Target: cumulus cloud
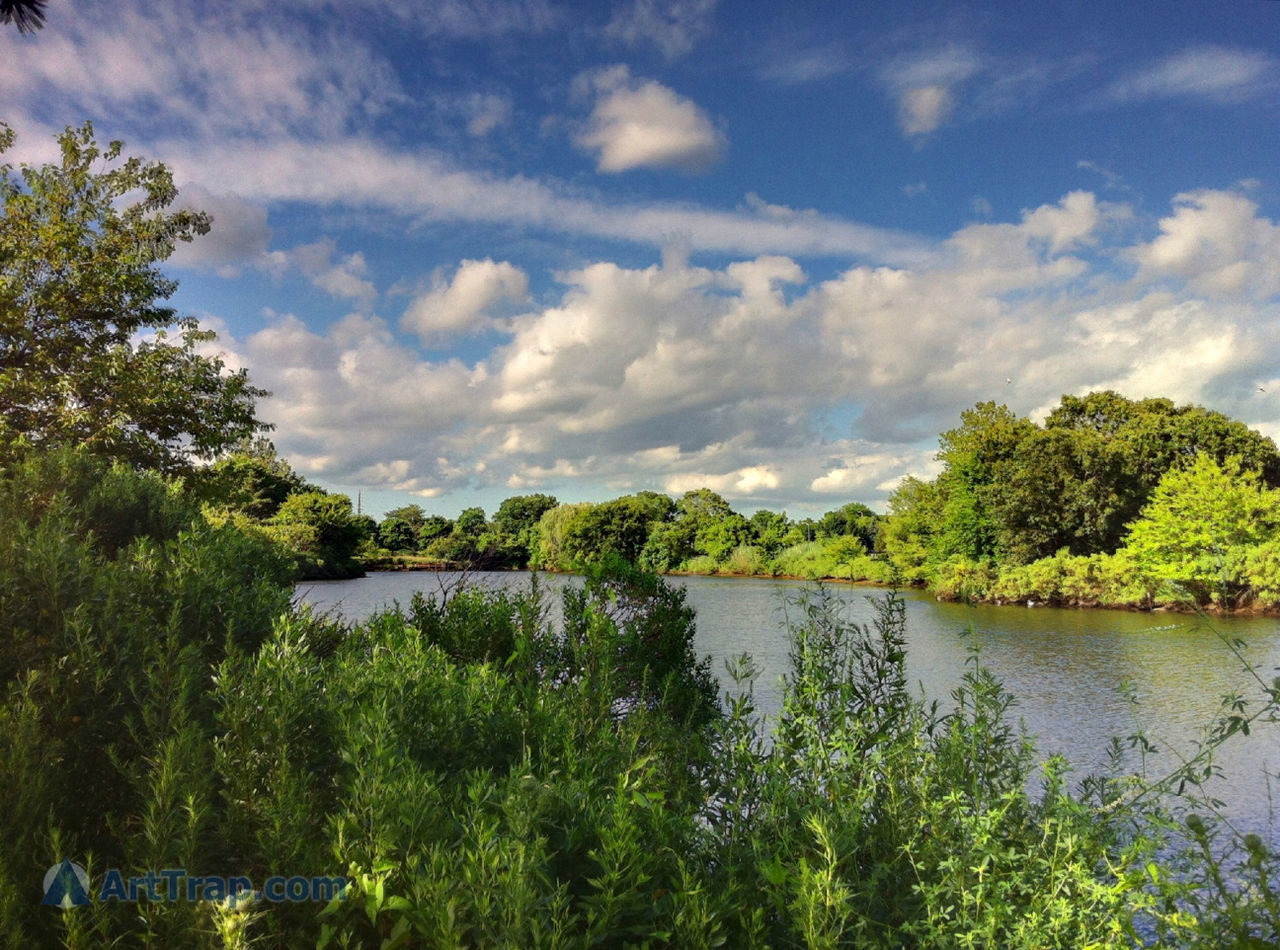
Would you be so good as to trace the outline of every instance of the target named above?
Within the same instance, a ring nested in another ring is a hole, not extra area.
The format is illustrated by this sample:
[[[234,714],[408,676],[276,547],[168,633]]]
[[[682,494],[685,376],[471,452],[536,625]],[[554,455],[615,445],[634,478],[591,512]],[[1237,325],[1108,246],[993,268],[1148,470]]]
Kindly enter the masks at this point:
[[[675,493],[704,485],[744,503],[823,508],[840,499],[880,503],[905,472],[930,477],[936,435],[977,400],[996,399],[1023,413],[1044,412],[1064,394],[1109,386],[1134,397],[1158,394],[1204,402],[1259,424],[1255,381],[1270,379],[1280,358],[1280,292],[1270,271],[1277,226],[1231,192],[1180,196],[1154,236],[1126,244],[1115,241],[1126,212],[1082,192],[1025,212],[1014,222],[971,225],[954,233],[926,267],[853,266],[817,282],[787,256],[762,255],[715,267],[695,267],[678,255],[640,269],[603,260],[560,275],[556,297],[505,322],[506,340],[477,362],[422,358],[377,318],[353,315],[321,334],[286,316],[231,349],[273,397],[264,409],[279,426],[279,443],[307,472],[347,483],[440,494],[489,484],[527,491],[586,478],[621,492],[651,487]],[[463,322],[524,282],[497,262],[472,261],[434,289],[440,303],[453,299]],[[1217,270],[1251,256],[1256,263],[1229,295],[1218,294]]]
[[[1201,46],[1174,53],[1117,80],[1107,91],[1108,98],[1122,103],[1154,99],[1191,97],[1219,101],[1231,101],[1250,97],[1275,88],[1277,73],[1277,64],[1273,57],[1261,52],[1217,46]]]
[[[343,256],[337,253],[336,242],[331,238],[324,238],[319,241],[285,250],[269,251],[259,257],[257,263],[259,267],[273,273],[278,277],[295,268],[305,275],[313,285],[334,297],[356,301],[365,309],[371,307],[377,296],[376,287],[367,279],[368,267],[362,251]]]
[[[628,5],[619,5],[605,30],[605,35],[632,46],[653,44],[669,59],[689,54],[698,40],[709,34],[717,0],[634,0]]]
[[[438,277],[430,291],[415,298],[406,310],[401,321],[401,328],[417,335],[428,345],[451,336],[476,332],[491,325],[490,307],[503,302],[524,302],[528,294],[528,278],[524,272],[510,263],[485,260],[464,260],[450,282]]]
[[[678,169],[687,172],[702,172],[719,161],[727,145],[725,137],[695,103],[655,81],[633,79],[627,66],[616,66],[593,74],[586,80],[596,93],[596,102],[585,126],[575,139],[578,146],[596,155],[598,171],[615,173],[643,167]]]
[[[919,136],[933,132],[949,119],[957,106],[957,87],[981,70],[981,63],[976,54],[967,48],[955,45],[919,54],[897,57],[883,69],[881,77],[897,101],[899,126],[906,135]]]
[[[1160,234],[1153,241],[1135,248],[1133,253],[1140,266],[1141,276],[1153,280],[1172,277],[1204,295],[1270,297],[1280,291],[1280,272],[1275,264],[1280,258],[1280,227],[1258,216],[1256,204],[1239,193],[1207,190],[1177,195],[1174,201],[1174,213],[1159,221]]]

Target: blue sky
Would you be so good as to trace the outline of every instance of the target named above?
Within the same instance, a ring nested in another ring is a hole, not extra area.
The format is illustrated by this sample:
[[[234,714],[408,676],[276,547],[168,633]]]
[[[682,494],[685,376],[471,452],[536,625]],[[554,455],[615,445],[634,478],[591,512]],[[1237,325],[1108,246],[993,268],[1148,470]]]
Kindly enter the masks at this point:
[[[1206,404],[1280,436],[1280,2],[869,4],[624,0],[614,3],[373,0],[209,3],[51,0],[46,29],[29,37],[0,31],[1,118],[19,133],[14,160],[51,161],[56,131],[90,118],[101,137],[173,166],[184,202],[213,213],[214,232],[175,255],[176,305],[220,334],[214,349],[274,394],[260,406],[278,449],[309,479],[362,498],[372,514],[408,502],[445,514],[538,490],[572,501],[711,486],[744,512],[767,506],[801,516],[857,500],[879,507],[903,474],[933,475],[937,433],[985,398],[1039,418],[1065,394],[1100,388]]]

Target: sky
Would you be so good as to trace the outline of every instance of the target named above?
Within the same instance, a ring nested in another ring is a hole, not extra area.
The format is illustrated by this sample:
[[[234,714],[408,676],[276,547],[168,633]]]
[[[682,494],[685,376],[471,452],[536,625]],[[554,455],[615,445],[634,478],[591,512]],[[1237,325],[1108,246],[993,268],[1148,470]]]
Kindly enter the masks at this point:
[[[1103,389],[1205,405],[1280,437],[1280,3],[1272,0],[935,4],[657,0],[573,3],[550,0],[165,0],[50,0],[45,29],[30,36],[0,28],[0,118],[18,133],[7,161],[53,161],[59,130],[91,120],[99,137],[173,168],[183,205],[209,211],[214,229],[165,265],[180,286],[172,304],[219,334],[211,350],[273,394],[258,406],[279,452],[313,483],[356,497],[371,515],[408,503],[445,515],[539,491],[569,502],[712,487],[745,514],[766,507],[803,518],[858,500],[880,510],[903,475],[936,475],[937,436],[977,402],[992,400],[1039,420],[1065,395]]]

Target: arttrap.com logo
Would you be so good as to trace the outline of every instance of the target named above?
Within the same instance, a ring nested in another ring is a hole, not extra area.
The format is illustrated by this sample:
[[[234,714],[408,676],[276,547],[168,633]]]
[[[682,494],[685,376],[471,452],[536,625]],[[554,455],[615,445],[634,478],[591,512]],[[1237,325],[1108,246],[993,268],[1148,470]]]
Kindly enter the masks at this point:
[[[65,859],[48,869],[43,880],[44,895],[42,905],[67,908],[91,904],[89,876],[81,865]]]
[[[344,876],[271,876],[260,889],[255,888],[250,878],[243,876],[191,875],[184,869],[149,870],[142,874],[126,875],[116,869],[106,871],[98,888],[92,888],[87,870],[77,863],[64,859],[48,869],[43,880],[44,895],[42,905],[68,908],[88,905],[94,901],[157,902],[231,901],[233,907],[237,898],[248,900],[264,900],[271,903],[327,902],[345,899],[348,882]]]

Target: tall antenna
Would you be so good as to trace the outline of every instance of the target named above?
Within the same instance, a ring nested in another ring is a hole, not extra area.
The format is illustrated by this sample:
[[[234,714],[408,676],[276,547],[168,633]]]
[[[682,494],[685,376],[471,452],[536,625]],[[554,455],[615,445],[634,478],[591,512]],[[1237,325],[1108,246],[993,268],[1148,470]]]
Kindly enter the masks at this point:
[[[358,489],[357,510],[357,514],[358,516],[362,514],[362,492]]]

